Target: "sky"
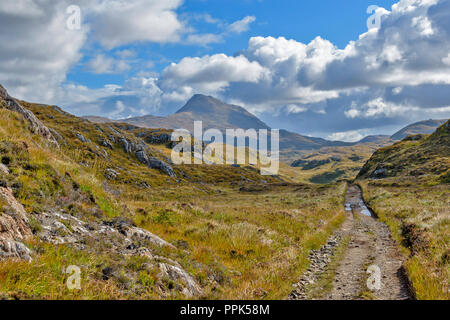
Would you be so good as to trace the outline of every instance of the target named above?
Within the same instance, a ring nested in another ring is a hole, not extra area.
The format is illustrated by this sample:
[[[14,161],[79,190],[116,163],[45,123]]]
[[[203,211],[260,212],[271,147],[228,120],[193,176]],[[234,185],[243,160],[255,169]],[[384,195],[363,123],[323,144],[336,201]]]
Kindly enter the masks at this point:
[[[450,0],[340,0],[295,1],[290,0],[16,0],[0,2],[0,82],[13,96],[25,100],[57,105],[76,115],[97,115],[117,119],[150,114],[167,115],[179,110],[192,95],[199,93],[214,96],[227,102],[243,106],[274,128],[282,128],[303,134],[335,140],[354,141],[371,134],[391,134],[406,124],[425,119],[450,118]]]

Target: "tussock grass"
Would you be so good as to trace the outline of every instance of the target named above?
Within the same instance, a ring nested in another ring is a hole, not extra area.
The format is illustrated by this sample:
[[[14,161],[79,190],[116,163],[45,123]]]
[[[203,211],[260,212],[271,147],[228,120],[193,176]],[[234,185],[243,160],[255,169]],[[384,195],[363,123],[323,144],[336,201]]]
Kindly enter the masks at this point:
[[[359,182],[364,191],[364,197],[375,211],[381,220],[389,226],[398,242],[402,245],[403,249],[410,257],[405,266],[416,293],[418,299],[437,299],[448,300],[450,296],[449,290],[450,268],[448,256],[450,237],[450,192],[447,185],[439,184],[429,186],[429,176],[421,179],[407,178],[386,179],[381,182]]]

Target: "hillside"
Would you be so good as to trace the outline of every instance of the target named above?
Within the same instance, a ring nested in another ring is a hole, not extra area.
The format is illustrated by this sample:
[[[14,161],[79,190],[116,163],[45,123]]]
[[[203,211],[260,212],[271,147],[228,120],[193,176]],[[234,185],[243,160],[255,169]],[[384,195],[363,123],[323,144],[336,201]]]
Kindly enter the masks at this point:
[[[410,136],[391,146],[385,147],[375,152],[359,173],[357,182],[363,188],[365,199],[381,220],[389,226],[394,236],[411,256],[405,266],[413,285],[418,299],[449,299],[450,259],[449,243],[450,239],[450,200],[450,122],[448,121],[431,134],[426,136],[420,135]]]
[[[392,134],[391,139],[396,140],[402,140],[407,137],[411,135],[422,134],[431,134],[440,126],[448,120],[427,120],[425,121],[421,121],[407,126],[403,128],[393,135]]]
[[[359,173],[358,178],[382,178],[400,176],[445,175],[450,167],[450,145],[449,120],[445,124],[438,128],[436,132],[429,136],[419,135],[410,136],[395,144],[381,149],[375,152]]]
[[[0,299],[284,299],[292,290],[292,285],[308,267],[309,251],[321,247],[345,217],[341,198],[345,188],[344,184],[322,187],[282,182],[279,177],[261,176],[256,168],[248,166],[238,167],[222,165],[174,165],[170,159],[171,148],[166,142],[170,131],[145,129],[126,124],[95,124],[67,113],[57,107],[18,101],[0,89],[0,288]],[[69,275],[60,271],[69,266],[79,266],[82,278],[80,290],[70,290],[64,285]]]

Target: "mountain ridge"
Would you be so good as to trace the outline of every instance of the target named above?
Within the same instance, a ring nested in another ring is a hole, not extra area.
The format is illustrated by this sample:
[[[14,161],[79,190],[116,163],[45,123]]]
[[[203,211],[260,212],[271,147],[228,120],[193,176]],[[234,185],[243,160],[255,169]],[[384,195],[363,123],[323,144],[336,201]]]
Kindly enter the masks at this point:
[[[109,122],[122,122],[145,128],[161,128],[174,130],[182,128],[193,132],[193,127],[194,121],[202,120],[204,131],[212,128],[224,131],[227,129],[254,129],[258,130],[263,129],[270,130],[271,128],[264,122],[241,106],[226,103],[214,97],[200,94],[196,94],[182,107],[175,113],[165,117],[149,115],[117,120],[112,120]],[[282,129],[280,132],[280,149],[290,149],[313,150],[331,146],[348,146],[352,143],[337,141],[330,141],[320,138],[306,136]],[[105,122],[106,118],[101,117],[87,116],[82,118],[95,122]]]
[[[448,119],[430,119],[413,123],[401,129],[397,132],[391,136],[391,139],[396,140],[402,140],[410,135],[419,134],[431,134],[440,126],[445,123]]]

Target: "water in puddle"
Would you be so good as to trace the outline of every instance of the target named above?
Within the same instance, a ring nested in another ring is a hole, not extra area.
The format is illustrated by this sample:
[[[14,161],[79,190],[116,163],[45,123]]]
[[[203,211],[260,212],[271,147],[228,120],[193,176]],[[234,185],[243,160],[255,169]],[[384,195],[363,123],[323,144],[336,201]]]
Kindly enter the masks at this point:
[[[361,211],[361,214],[371,217],[372,215],[369,209],[365,206],[364,206]]]

